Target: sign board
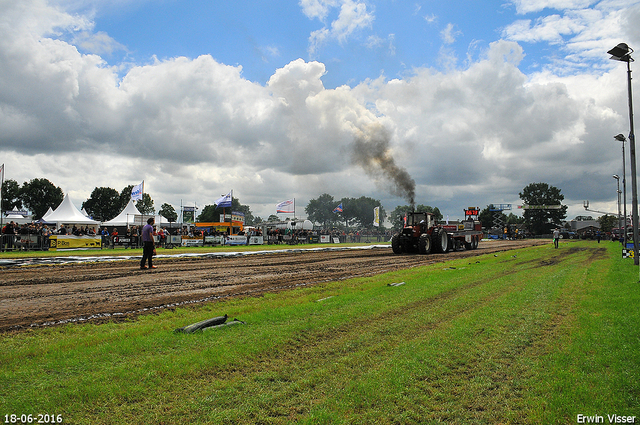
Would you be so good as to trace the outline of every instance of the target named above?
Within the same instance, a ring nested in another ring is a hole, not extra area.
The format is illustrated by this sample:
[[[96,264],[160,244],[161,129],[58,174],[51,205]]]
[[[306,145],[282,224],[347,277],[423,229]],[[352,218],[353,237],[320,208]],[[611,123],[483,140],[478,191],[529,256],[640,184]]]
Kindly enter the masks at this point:
[[[245,223],[245,215],[243,212],[233,211],[232,210],[231,214],[226,213],[221,215],[223,223],[224,222],[232,221],[238,222]]]
[[[227,236],[225,241],[225,245],[246,245],[248,239],[244,236],[238,236],[230,235],[228,236]]]
[[[320,243],[330,243],[331,241],[331,236],[329,235],[321,235],[320,238]]]
[[[263,236],[251,236],[249,239],[249,245],[262,245],[264,242]]]
[[[523,209],[528,210],[540,210],[557,209],[561,209],[563,205],[530,205],[524,204],[520,206],[517,207]]]
[[[53,251],[68,249],[101,249],[101,244],[102,240],[101,236],[84,236],[62,235],[51,235],[49,238],[49,249]]]
[[[224,237],[222,236],[205,236],[204,239],[204,243],[207,244],[218,245],[222,245],[224,242]]]
[[[204,242],[203,238],[201,237],[194,237],[182,236],[181,243],[182,246],[184,247],[199,246],[203,246]]]

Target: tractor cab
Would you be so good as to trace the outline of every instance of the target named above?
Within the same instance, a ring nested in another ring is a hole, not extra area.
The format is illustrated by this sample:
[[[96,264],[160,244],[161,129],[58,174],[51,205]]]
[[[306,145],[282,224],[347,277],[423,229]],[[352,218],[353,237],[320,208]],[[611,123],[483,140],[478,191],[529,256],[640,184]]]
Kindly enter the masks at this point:
[[[408,212],[403,218],[403,228],[402,233],[408,236],[419,237],[420,234],[424,233],[433,226],[433,214],[425,212]]]

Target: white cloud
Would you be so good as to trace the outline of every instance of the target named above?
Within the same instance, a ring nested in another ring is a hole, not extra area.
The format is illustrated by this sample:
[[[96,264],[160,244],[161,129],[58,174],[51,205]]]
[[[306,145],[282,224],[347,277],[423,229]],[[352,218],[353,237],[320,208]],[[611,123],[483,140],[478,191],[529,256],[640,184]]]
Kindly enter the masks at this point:
[[[101,32],[94,33],[87,31],[83,31],[76,34],[73,40],[73,43],[85,51],[89,53],[100,55],[104,54],[109,55],[118,50],[126,50],[124,46],[114,40],[105,33]]]
[[[300,0],[300,5],[304,14],[311,19],[318,19],[324,21],[332,8],[336,7],[340,4],[340,0]]]
[[[461,35],[461,32],[454,29],[454,25],[450,22],[441,32],[440,34],[442,39],[445,44],[451,44],[455,42],[455,40],[456,36]]]
[[[437,16],[434,14],[429,14],[431,15],[427,15],[423,18],[427,21],[427,23],[431,24],[437,21]]]
[[[640,5],[634,0],[636,5],[629,9],[621,8],[620,4],[604,1],[599,2],[594,8],[579,8],[589,6],[580,2],[560,2],[567,7],[559,13],[540,16],[534,19],[520,19],[503,28],[502,37],[506,39],[530,44],[543,43],[554,46],[550,51],[551,59],[547,67],[556,73],[571,74],[578,72],[589,72],[589,66],[593,71],[595,64],[600,64],[599,69],[608,67],[607,57],[604,53],[619,42],[620,37],[625,33],[634,34],[633,25],[628,25],[628,16],[632,16],[635,10],[639,15]],[[626,0],[621,0],[625,3],[630,3]],[[621,32],[621,28],[628,30]]]
[[[560,77],[548,69],[529,77],[518,69],[524,54],[522,46],[512,41],[495,42],[463,70],[453,68],[443,73],[421,67],[402,79],[365,81],[352,88],[343,86],[328,90],[321,81],[327,70],[323,63],[297,59],[274,71],[266,86],[243,79],[241,67],[224,65],[206,54],[193,59],[179,57],[131,67],[122,78],[97,54],[83,54],[63,36],[93,29],[89,19],[66,14],[37,0],[3,3],[5,13],[0,16],[0,147],[7,169],[7,177],[21,182],[43,176],[72,194],[76,202],[84,201],[95,187],[106,186],[118,189],[143,179],[157,203],[208,202],[231,190],[258,215],[269,216],[276,201],[295,197],[301,205],[325,192],[337,196],[371,196],[384,201],[389,210],[404,201],[381,190],[385,182],[370,177],[351,160],[355,135],[382,124],[390,136],[388,153],[417,181],[417,203],[463,207],[490,202],[517,202],[517,192],[532,181],[545,181],[557,186],[585,175],[597,189],[611,182],[598,180],[619,165],[619,146],[602,143],[626,128],[624,70],[616,69],[611,74]],[[374,18],[354,2],[341,2],[351,12],[327,31],[327,37],[337,40],[367,25]],[[330,2],[303,2],[309,15],[321,17]],[[545,26],[559,32],[572,26],[558,24]],[[562,190],[568,198],[576,200],[582,193]],[[587,44],[589,37],[573,41]]]
[[[523,14],[542,11],[544,9],[554,9],[558,10],[579,9],[588,7],[592,4],[597,2],[597,0],[511,0],[511,3],[515,5],[518,14]]]
[[[340,5],[340,10],[337,19],[333,20],[329,26],[312,32],[309,38],[309,52],[312,57],[324,44],[330,40],[336,40],[341,43],[343,43],[359,30],[370,27],[375,18],[365,3],[351,0],[341,0]],[[330,8],[338,6],[335,2],[329,2],[311,1],[309,2],[300,2],[303,6],[303,10],[307,16],[312,17],[326,18]]]

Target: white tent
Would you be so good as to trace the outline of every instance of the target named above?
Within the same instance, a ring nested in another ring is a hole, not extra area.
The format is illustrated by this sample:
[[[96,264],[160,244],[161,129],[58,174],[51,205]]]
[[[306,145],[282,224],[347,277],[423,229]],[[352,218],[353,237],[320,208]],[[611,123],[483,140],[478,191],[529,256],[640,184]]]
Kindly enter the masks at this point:
[[[141,214],[137,208],[136,208],[134,200],[130,199],[129,203],[119,215],[112,219],[108,221],[102,223],[103,226],[125,226],[139,224]],[[134,219],[138,216],[138,222]],[[144,224],[146,224],[146,220],[145,218]]]
[[[14,206],[14,209],[11,211],[7,213],[6,218],[9,219],[23,219],[25,218],[17,208],[17,207]]]
[[[7,211],[5,216],[3,219],[3,224],[12,221],[17,224],[26,224],[32,222],[32,216],[25,216],[20,213],[22,212],[18,210],[16,206],[12,211]]]
[[[62,223],[66,224],[91,225],[98,225],[99,222],[91,219],[82,214],[82,212],[75,207],[71,201],[68,194],[67,194],[61,204],[50,214],[46,217],[46,221],[50,223],[57,223],[58,225]]]
[[[41,220],[45,222],[46,222],[47,217],[53,212],[53,210],[50,206],[47,211],[43,216]]]

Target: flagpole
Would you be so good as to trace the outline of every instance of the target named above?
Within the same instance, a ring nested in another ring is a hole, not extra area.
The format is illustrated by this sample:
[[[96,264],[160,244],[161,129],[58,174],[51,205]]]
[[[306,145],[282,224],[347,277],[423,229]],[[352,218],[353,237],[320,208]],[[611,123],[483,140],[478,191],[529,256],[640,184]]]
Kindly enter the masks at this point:
[[[293,218],[295,221],[296,216],[295,211],[295,196],[293,199],[293,207],[294,205],[293,212]]]

